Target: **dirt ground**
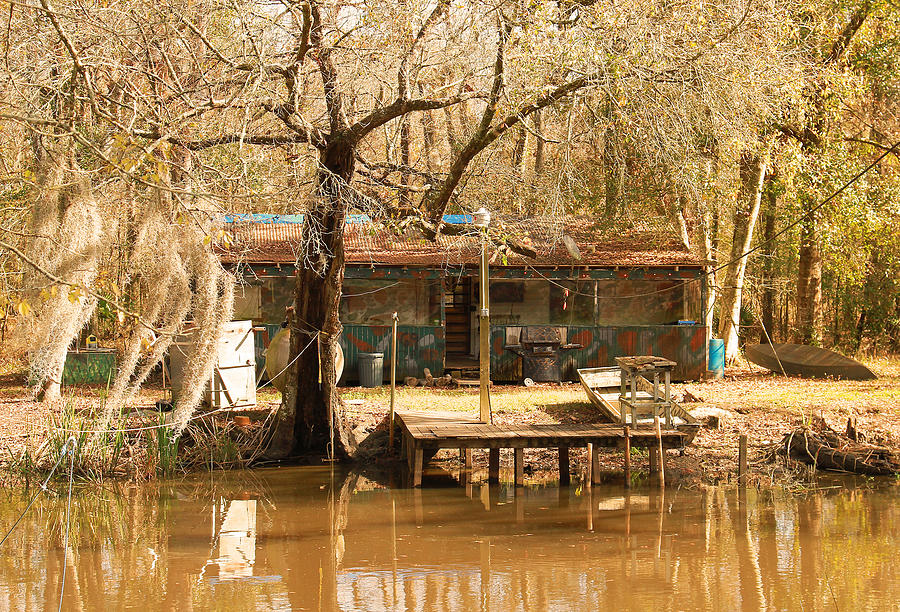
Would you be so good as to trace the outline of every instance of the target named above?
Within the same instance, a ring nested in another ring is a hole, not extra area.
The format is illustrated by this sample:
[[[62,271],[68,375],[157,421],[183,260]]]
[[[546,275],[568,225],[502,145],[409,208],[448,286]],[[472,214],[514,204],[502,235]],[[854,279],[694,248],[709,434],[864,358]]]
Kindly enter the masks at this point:
[[[739,435],[747,435],[752,479],[760,482],[787,481],[800,476],[802,471],[773,458],[773,448],[791,431],[805,425],[817,427],[823,422],[838,432],[845,432],[849,416],[855,416],[858,430],[865,433],[869,442],[900,449],[900,358],[883,358],[864,361],[880,378],[869,381],[816,380],[784,377],[745,363],[727,370],[724,379],[674,384],[674,394],[695,417],[714,426],[703,426],[692,444],[682,452],[669,450],[666,464],[670,481],[686,484],[729,481],[736,478]],[[599,416],[578,383],[540,384],[533,387],[496,385],[492,391],[492,410],[495,424],[535,423],[598,423]],[[443,390],[400,387],[395,404],[401,409],[457,410],[476,414],[478,407],[478,388]],[[389,389],[348,388],[341,391],[350,417],[360,437],[372,431],[372,424],[388,413]],[[556,450],[525,450],[526,468],[538,478],[556,472]],[[623,458],[620,451],[601,451],[601,469],[608,480],[621,479]],[[451,471],[456,465],[458,452],[443,451],[435,458]],[[647,453],[635,453],[632,460],[633,470],[640,473],[649,469]],[[582,449],[572,449],[572,469],[586,469],[586,452]],[[475,467],[486,468],[487,453],[475,453]],[[511,469],[512,456],[501,453],[501,467]]]
[[[874,444],[900,448],[900,357],[863,360],[880,378],[870,381],[812,380],[782,377],[746,364],[728,369],[724,379],[673,385],[675,395],[699,420],[709,422],[683,452],[669,451],[667,458],[667,478],[674,483],[721,482],[736,478],[738,437],[745,433],[749,439],[752,478],[762,481],[784,480],[797,471],[786,471],[784,461],[771,459],[771,450],[787,433],[800,426],[823,422],[839,432],[844,432],[849,417],[856,416],[858,429]],[[500,424],[531,423],[598,423],[599,416],[577,383],[538,384],[532,387],[497,385],[492,388],[493,421]],[[31,400],[21,363],[0,364],[0,467],[9,464],[27,444],[33,449],[59,419],[58,408],[52,410]],[[341,388],[347,415],[358,439],[364,439],[383,430],[389,407],[389,389]],[[451,390],[398,387],[396,406],[401,409],[455,410],[476,413],[478,404],[478,388],[468,387]],[[526,469],[535,479],[555,473],[556,451],[550,449],[525,451]],[[83,387],[65,390],[66,403],[81,411],[93,410],[101,403],[106,388]],[[621,479],[622,456],[619,451],[601,452],[601,469],[610,480]],[[156,400],[165,397],[161,388],[146,388],[132,409],[138,412],[154,408]],[[278,392],[268,388],[259,391],[257,417],[277,407],[280,399]],[[436,464],[450,470],[456,467],[457,455],[446,450],[436,457]],[[634,453],[633,468],[638,475],[647,470],[647,453]],[[577,471],[586,465],[584,450],[573,449],[572,466]],[[475,453],[476,468],[486,466],[486,453]],[[502,467],[509,468],[513,459],[502,454]],[[379,462],[384,459],[371,453],[367,460]]]

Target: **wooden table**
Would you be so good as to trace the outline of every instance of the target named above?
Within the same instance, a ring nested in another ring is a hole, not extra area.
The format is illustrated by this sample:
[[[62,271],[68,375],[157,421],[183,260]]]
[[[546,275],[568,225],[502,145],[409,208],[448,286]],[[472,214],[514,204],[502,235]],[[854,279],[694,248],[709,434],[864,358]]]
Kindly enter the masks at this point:
[[[616,364],[622,369],[619,399],[622,426],[626,421],[626,407],[630,410],[632,427],[638,427],[637,417],[639,412],[648,413],[652,416],[664,415],[667,428],[673,427],[672,412],[673,402],[671,396],[671,373],[677,363],[660,357],[652,356],[615,357]],[[638,393],[638,379],[652,377],[652,392],[648,395]],[[660,379],[661,375],[663,379],[663,393],[660,395]]]

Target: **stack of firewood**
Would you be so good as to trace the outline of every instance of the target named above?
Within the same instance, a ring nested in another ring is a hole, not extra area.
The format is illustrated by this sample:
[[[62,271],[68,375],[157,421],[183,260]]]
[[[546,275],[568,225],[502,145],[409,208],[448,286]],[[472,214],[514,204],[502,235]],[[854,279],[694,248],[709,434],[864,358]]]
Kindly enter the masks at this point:
[[[434,377],[428,368],[424,368],[424,378],[420,379],[413,377],[406,377],[404,381],[406,385],[411,387],[420,386],[438,388],[456,388],[460,384],[449,374],[438,377]]]

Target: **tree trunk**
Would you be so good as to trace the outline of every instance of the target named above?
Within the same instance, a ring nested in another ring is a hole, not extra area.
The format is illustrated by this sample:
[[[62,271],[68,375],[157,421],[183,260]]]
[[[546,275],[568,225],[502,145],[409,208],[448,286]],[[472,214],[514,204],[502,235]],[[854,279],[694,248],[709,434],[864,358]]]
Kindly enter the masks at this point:
[[[816,203],[812,197],[805,197],[802,202],[802,211],[805,215],[801,228],[798,269],[797,305],[797,321],[796,338],[799,343],[817,346],[822,342],[823,311],[822,306],[822,258],[817,213],[812,210]],[[824,154],[829,138],[829,119],[827,111],[827,81],[819,79],[812,84],[809,95],[809,110],[801,141],[805,154],[819,156]],[[853,38],[858,32],[876,5],[867,0],[859,4],[838,36],[833,41],[829,52],[823,57],[823,66],[833,68],[838,67],[844,60]]]
[[[801,224],[798,270],[797,293],[797,342],[803,344],[819,345],[821,341],[822,313],[822,258],[816,213],[810,213]],[[805,213],[809,213],[809,209],[815,203],[805,199],[803,208]]]
[[[515,146],[512,155],[512,167],[516,178],[520,185],[524,186],[527,180],[526,163],[525,165],[526,158],[525,153],[527,149],[529,135],[522,122],[517,131]],[[532,211],[531,199],[527,189],[517,187],[515,202],[516,209],[519,215],[525,216],[529,215]]]
[[[730,263],[727,267],[721,302],[720,335],[724,341],[726,363],[734,362],[738,354],[738,337],[743,286],[747,262],[747,258],[741,256],[748,251],[752,243],[753,233],[760,207],[763,181],[766,173],[767,159],[763,156],[744,153],[741,160],[741,181],[742,187],[735,213],[734,226]]]
[[[766,193],[766,206],[764,214],[764,234],[763,238],[766,242],[765,255],[762,278],[761,317],[763,328],[760,333],[759,343],[768,344],[774,337],[774,326],[775,290],[773,285],[774,279],[774,266],[775,246],[772,241],[774,236],[777,201],[777,196],[771,187]]]
[[[866,274],[863,286],[863,298],[861,301],[861,307],[859,315],[856,321],[855,328],[853,332],[853,346],[854,352],[858,352],[861,347],[869,321],[873,305],[876,301],[875,293],[878,291],[878,284],[876,280],[876,272],[880,267],[880,253],[878,247],[871,247],[870,253],[866,267]]]
[[[427,171],[430,173],[440,169],[440,159],[438,153],[437,141],[438,137],[434,118],[430,112],[425,112],[421,114],[421,120],[423,136],[423,156],[425,160]]]
[[[616,115],[611,95],[607,101],[607,125],[604,137],[605,206],[605,215],[610,219],[615,218],[624,211],[625,179],[625,166],[622,154],[619,135],[617,129]]]
[[[689,251],[692,250],[690,235],[690,229],[687,222],[688,206],[688,198],[681,193],[678,197],[678,207],[675,212],[675,216],[678,223],[680,238],[683,247]]]
[[[718,265],[717,243],[718,225],[718,212],[709,210],[708,205],[703,212],[702,227],[703,234],[702,239],[702,252],[703,260],[709,264],[710,272],[706,284],[706,298],[703,305],[703,323],[711,334],[714,326],[714,307],[717,297],[718,286],[716,280],[718,275],[715,271]]]
[[[408,170],[411,164],[411,157],[410,153],[411,141],[410,117],[401,117],[400,136],[400,162],[401,168],[400,180],[401,188],[399,194],[399,205],[401,209],[407,209],[410,204],[410,196],[409,189],[411,176]]]
[[[320,154],[321,168],[318,173],[318,195],[304,222],[301,252],[304,258],[298,262],[292,310],[288,316],[291,333],[291,358],[285,395],[277,415],[269,456],[275,458],[286,456],[291,453],[319,453],[343,459],[353,451],[343,415],[343,408],[336,390],[335,350],[342,328],[339,319],[339,305],[344,273],[344,254],[343,233],[350,197],[348,185],[354,171],[354,145],[338,137],[330,142]]]
[[[517,129],[516,143],[513,151],[512,162],[512,166],[519,180],[525,179],[525,169],[524,165],[525,157],[525,151],[527,147],[528,133],[525,129],[524,124]]]
[[[545,160],[544,149],[544,140],[542,137],[543,130],[542,119],[542,111],[539,109],[533,112],[533,123],[536,135],[535,140],[534,163],[534,176],[536,182],[543,172]]]

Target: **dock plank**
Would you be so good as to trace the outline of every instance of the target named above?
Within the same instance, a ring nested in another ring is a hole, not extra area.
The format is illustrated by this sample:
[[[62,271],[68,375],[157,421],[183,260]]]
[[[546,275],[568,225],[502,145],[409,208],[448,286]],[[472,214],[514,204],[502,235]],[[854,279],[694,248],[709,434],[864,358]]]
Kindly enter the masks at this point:
[[[482,423],[472,414],[442,411],[397,411],[401,426],[418,447],[437,448],[452,448],[462,446],[468,448],[548,448],[558,446],[585,446],[592,443],[600,447],[617,447],[623,442],[623,432],[617,424],[543,424],[497,425]],[[661,431],[664,447],[680,447],[692,440],[697,431],[674,428]],[[631,441],[633,446],[649,446],[655,443],[655,434],[651,429],[631,429]]]

